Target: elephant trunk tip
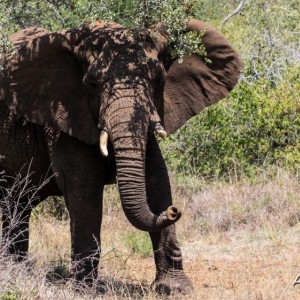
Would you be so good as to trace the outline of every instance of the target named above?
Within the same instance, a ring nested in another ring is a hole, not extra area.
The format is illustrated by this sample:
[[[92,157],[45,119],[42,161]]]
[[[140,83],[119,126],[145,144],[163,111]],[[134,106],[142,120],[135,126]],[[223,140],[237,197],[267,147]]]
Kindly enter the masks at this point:
[[[176,207],[174,206],[170,206],[166,211],[166,216],[168,220],[173,221],[175,222],[179,220],[182,214],[180,210]]]
[[[181,216],[182,215],[180,210],[177,207],[173,206],[169,206],[166,211],[162,212],[157,218],[155,223],[156,223],[153,229],[149,231],[157,231],[162,229],[168,226],[173,224],[179,220]]]

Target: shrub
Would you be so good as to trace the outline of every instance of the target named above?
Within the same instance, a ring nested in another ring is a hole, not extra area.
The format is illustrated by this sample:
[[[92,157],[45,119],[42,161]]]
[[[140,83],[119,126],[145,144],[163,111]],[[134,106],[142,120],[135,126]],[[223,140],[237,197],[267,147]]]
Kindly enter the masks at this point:
[[[300,85],[300,68],[295,66],[289,68],[283,81],[274,87],[267,79],[259,79],[254,86],[242,81],[227,99],[205,110],[194,118],[162,144],[164,155],[169,166],[175,171],[185,173],[210,177],[219,177],[226,176],[233,172],[239,173],[244,172],[249,175],[253,175],[256,169],[269,165],[278,164],[296,172],[300,164],[300,144],[299,140],[300,130],[300,99],[299,95]]]
[[[51,196],[53,197],[48,197],[45,201],[41,202],[33,211],[33,216],[40,215],[57,218],[55,219],[59,220],[68,220],[69,218],[68,210],[67,210],[64,199],[63,197],[55,196]]]
[[[127,27],[133,29],[144,29],[152,25],[163,22],[166,31],[169,35],[169,41],[172,49],[170,54],[181,57],[187,53],[198,53],[204,57],[206,53],[201,41],[202,37],[204,33],[187,33],[183,32],[186,26],[186,22],[190,16],[193,16],[194,6],[193,2],[189,0],[168,0],[164,1],[156,0],[140,1],[142,0],[127,0],[123,1],[105,0],[89,0],[73,1],[61,0],[15,1],[10,1],[4,0],[0,5],[0,56],[2,48],[8,50],[9,44],[7,40],[7,36],[21,28],[32,26],[39,26],[54,31],[64,28],[68,28],[79,27],[85,23],[101,19],[101,20],[118,22]]]

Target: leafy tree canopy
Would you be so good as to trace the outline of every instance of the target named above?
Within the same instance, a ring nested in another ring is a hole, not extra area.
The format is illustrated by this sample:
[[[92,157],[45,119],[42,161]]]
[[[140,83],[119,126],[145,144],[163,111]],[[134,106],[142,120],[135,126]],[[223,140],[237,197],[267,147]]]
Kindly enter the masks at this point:
[[[193,1],[187,0],[125,0],[121,1],[111,0],[38,0],[34,1],[22,0],[3,0],[0,5],[0,27],[1,31],[0,38],[2,45],[8,46],[7,36],[19,29],[31,26],[39,26],[54,31],[64,28],[72,28],[81,26],[85,23],[97,20],[113,21],[121,24],[128,28],[141,30],[158,23],[163,22],[166,31],[170,37],[169,41],[172,46],[172,55],[182,57],[184,54],[197,53],[204,56],[206,52],[201,44],[201,39],[204,33],[184,33],[187,20],[192,17],[195,10]]]

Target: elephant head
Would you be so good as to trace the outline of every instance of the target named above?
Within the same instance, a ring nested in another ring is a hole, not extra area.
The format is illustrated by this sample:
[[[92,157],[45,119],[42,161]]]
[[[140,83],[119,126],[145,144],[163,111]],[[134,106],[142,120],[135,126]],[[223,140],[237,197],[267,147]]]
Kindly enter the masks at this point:
[[[7,70],[0,82],[0,95],[14,112],[29,121],[41,125],[50,126],[71,136],[87,144],[98,144],[101,131],[108,136],[114,150],[118,182],[122,205],[128,219],[137,228],[148,231],[160,230],[174,222],[181,216],[174,206],[160,216],[152,213],[147,203],[145,169],[145,160],[147,139],[152,136],[155,128],[161,135],[165,135],[164,127],[168,134],[172,133],[180,127],[190,118],[206,107],[224,98],[237,82],[242,66],[241,60],[229,43],[220,33],[201,21],[191,19],[187,26],[187,31],[205,31],[203,42],[206,48],[207,57],[212,63],[207,63],[203,58],[195,54],[184,57],[182,63],[170,56],[167,41],[167,35],[162,32],[152,35],[150,30],[142,32],[131,31],[117,24],[99,22],[87,25],[79,29],[51,33],[39,28],[29,28],[11,37],[15,45],[14,53],[6,57]],[[103,154],[107,155],[104,144]],[[105,138],[100,141],[105,144]]]

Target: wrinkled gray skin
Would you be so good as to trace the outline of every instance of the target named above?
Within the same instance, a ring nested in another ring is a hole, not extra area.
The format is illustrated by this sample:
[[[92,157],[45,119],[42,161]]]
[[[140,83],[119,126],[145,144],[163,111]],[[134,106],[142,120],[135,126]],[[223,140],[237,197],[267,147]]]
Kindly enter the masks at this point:
[[[173,203],[167,170],[154,133],[154,127],[160,121],[169,133],[173,132],[199,111],[226,96],[236,83],[241,69],[241,62],[226,40],[216,31],[199,21],[191,20],[188,30],[201,30],[208,27],[206,44],[209,58],[214,60],[210,68],[196,55],[185,58],[182,65],[169,57],[165,36],[157,34],[154,40],[149,33],[138,34],[127,30],[116,24],[104,25],[100,23],[75,30],[52,34],[43,29],[31,28],[18,33],[10,39],[15,43],[16,54],[4,57],[6,69],[0,77],[0,154],[6,158],[0,158],[0,171],[5,169],[5,174],[13,177],[20,172],[23,179],[31,163],[30,186],[39,186],[42,178],[51,177],[50,182],[40,189],[29,206],[30,192],[17,201],[10,198],[10,203],[2,201],[3,240],[10,241],[9,252],[19,260],[26,258],[29,238],[28,225],[32,208],[50,195],[63,195],[70,215],[73,270],[74,276],[79,280],[93,281],[96,277],[100,251],[100,234],[102,211],[102,197],[104,184],[115,183],[116,174],[123,209],[128,219],[135,227],[149,232],[153,246],[156,269],[155,288],[166,293],[176,290],[186,293],[192,289],[191,281],[183,272],[182,257],[175,231],[174,221],[167,220],[161,214]],[[99,135],[103,129],[109,133],[108,157],[101,156],[99,149]],[[6,182],[0,181],[2,199],[13,180],[6,177]],[[12,229],[11,215],[17,211],[22,220]],[[216,45],[221,47],[222,51],[215,51]]]

